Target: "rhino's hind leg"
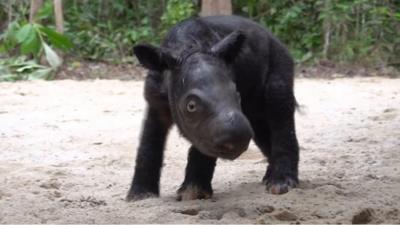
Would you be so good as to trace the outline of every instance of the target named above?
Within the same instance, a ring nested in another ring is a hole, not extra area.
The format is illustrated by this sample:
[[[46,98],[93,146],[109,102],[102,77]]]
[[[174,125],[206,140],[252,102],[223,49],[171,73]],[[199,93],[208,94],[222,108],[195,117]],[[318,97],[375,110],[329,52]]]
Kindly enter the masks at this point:
[[[286,193],[291,189],[296,187],[298,183],[297,173],[295,173],[288,168],[282,168],[281,172],[272,171],[280,167],[275,165],[276,166],[268,166],[267,172],[266,173],[263,179],[263,183],[266,185],[268,191],[272,194],[282,194]]]
[[[205,155],[201,153],[193,146],[189,149],[188,162],[186,169],[185,177],[184,181],[180,187],[177,192],[177,200],[179,201],[183,200],[206,199],[211,198],[213,193],[211,182],[213,176],[214,170],[216,163],[216,158],[210,157]]]
[[[263,178],[263,182],[266,186],[268,191],[273,194],[283,194],[287,192],[298,185],[298,170],[299,150],[294,128],[294,122],[293,118],[286,118],[280,124],[276,118],[274,122],[268,122],[265,128],[269,130],[270,134],[263,133],[261,139],[259,134],[256,133],[256,142],[264,154],[267,156],[269,165],[268,164],[267,170]]]

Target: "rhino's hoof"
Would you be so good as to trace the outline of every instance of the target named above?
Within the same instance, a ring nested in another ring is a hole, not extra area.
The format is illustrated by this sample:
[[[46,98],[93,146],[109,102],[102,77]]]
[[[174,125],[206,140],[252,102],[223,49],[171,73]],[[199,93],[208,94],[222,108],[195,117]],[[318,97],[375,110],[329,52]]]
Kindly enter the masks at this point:
[[[189,185],[183,185],[177,192],[177,200],[180,201],[184,201],[200,199],[210,199],[212,196],[212,190],[207,190],[196,185],[191,184]]]
[[[137,187],[135,187],[131,189],[126,197],[126,201],[131,202],[132,202],[145,199],[150,198],[158,197],[159,195],[160,194],[156,193],[146,190],[143,188]]]
[[[263,181],[266,185],[267,191],[272,194],[284,194],[288,192],[297,186],[298,182],[297,180],[289,177],[285,177],[284,179],[267,179]]]

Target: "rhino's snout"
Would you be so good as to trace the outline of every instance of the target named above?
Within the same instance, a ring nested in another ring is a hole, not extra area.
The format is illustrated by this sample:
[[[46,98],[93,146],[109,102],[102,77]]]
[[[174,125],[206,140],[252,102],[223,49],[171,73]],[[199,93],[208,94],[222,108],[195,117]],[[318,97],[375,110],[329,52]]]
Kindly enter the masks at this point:
[[[253,131],[246,117],[240,112],[231,111],[226,113],[221,113],[218,119],[221,122],[215,124],[220,124],[220,128],[215,130],[214,139],[216,153],[219,157],[228,159],[232,160],[240,156],[248,147],[251,140],[253,136]]]

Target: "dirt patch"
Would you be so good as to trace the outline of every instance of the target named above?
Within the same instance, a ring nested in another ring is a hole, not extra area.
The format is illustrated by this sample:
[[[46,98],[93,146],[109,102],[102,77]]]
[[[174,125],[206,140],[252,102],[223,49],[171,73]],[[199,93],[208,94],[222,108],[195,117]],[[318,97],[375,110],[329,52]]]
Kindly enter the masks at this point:
[[[369,222],[374,223],[400,223],[400,191],[400,79],[366,78],[323,80],[297,79],[295,92],[304,112],[296,115],[298,136],[301,147],[300,186],[286,194],[277,196],[267,193],[261,181],[266,168],[266,162],[257,148],[252,144],[247,152],[233,162],[219,160],[213,181],[214,195],[213,199],[176,202],[176,192],[183,178],[189,144],[173,128],[168,141],[161,182],[161,197],[129,203],[124,201],[132,177],[134,162],[145,106],[142,95],[143,83],[132,81],[126,82],[111,80],[77,81],[66,80],[49,82],[42,81],[10,83],[0,83],[0,223],[347,223]]]

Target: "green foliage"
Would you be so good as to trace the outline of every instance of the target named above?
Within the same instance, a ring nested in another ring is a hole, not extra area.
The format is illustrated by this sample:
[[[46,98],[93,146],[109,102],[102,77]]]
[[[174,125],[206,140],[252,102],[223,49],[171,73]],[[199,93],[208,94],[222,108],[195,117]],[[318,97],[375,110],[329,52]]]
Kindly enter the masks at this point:
[[[185,19],[193,16],[196,11],[193,2],[185,0],[169,0],[167,4],[166,10],[162,16],[161,19],[161,34],[165,34],[168,30],[170,28],[177,23]]]
[[[61,63],[53,47],[65,51],[69,50],[69,55],[90,60],[100,60],[114,63],[133,62],[131,50],[134,44],[145,42],[158,45],[169,29],[175,24],[198,13],[199,9],[193,0],[149,0],[143,1],[121,0],[98,0],[94,1],[82,0],[72,0],[64,1],[65,36],[54,31],[53,0],[44,0],[44,4],[38,12],[36,18],[37,23],[29,24],[26,20],[29,15],[30,0],[5,0],[0,2],[0,54],[4,54],[8,57],[26,55],[25,62],[32,58],[38,62],[40,57],[46,60],[51,67],[56,67]],[[395,0],[296,0],[232,0],[234,13],[247,17],[259,22],[267,27],[287,45],[298,63],[314,63],[322,58],[331,60],[335,62],[358,63],[371,66],[382,65],[389,65],[400,66],[400,36],[398,32],[400,28],[400,2]],[[3,68],[0,72],[5,71],[3,62]],[[7,65],[13,64],[8,61]],[[10,19],[10,8],[12,13]]]
[[[1,67],[0,72],[0,80],[4,81],[26,79],[51,79],[54,71],[61,65],[62,61],[61,59],[49,44],[50,44],[54,47],[64,50],[72,49],[72,43],[63,35],[48,27],[45,27],[36,23],[30,23],[24,22],[20,24],[17,22],[11,22],[7,29],[0,37],[0,53],[4,54],[7,59],[0,59],[0,63]],[[37,63],[43,54],[49,65],[50,66],[42,66]],[[33,56],[33,60],[26,60],[29,56]],[[19,50],[19,54],[16,54],[17,50]],[[19,55],[25,57],[15,57]]]
[[[41,42],[39,36],[37,24],[32,24],[28,23],[23,26],[19,29],[15,35],[17,42],[20,46],[20,51],[22,55],[26,55],[30,53],[31,53],[35,56],[38,56],[42,46],[41,47]]]
[[[90,4],[77,4],[76,1],[65,1],[65,7],[66,29],[66,33],[71,39],[76,47],[75,54],[86,59],[99,60],[118,63],[122,59],[130,61],[131,50],[133,45],[140,42],[159,43],[163,36],[170,27],[180,21],[193,15],[195,11],[194,5],[191,1],[185,0],[169,0],[165,2],[157,0],[139,1],[115,0],[99,0],[90,2]]]
[[[5,59],[0,59],[0,81],[7,81],[30,80],[43,79],[48,80],[53,79],[54,75],[54,70],[50,67],[40,65],[34,60],[28,60],[26,56],[22,56],[20,57],[16,57]]]
[[[233,0],[236,13],[250,17],[266,26],[287,45],[298,62],[312,62],[324,57],[337,62],[353,62],[371,65],[400,64],[399,59],[400,37],[397,33],[400,29],[400,2],[393,0],[356,0],[352,1],[340,0],[303,0],[293,1],[271,0]]]
[[[42,25],[45,24],[45,20],[51,18],[53,8],[52,1],[46,1],[44,5],[38,12],[35,18],[37,21],[42,20],[43,24],[35,23],[28,23],[25,18],[28,16],[29,8],[29,1],[23,0],[17,2],[13,0],[9,0],[2,3],[1,6],[6,6],[8,10],[7,15],[8,19],[14,19],[14,21],[9,23],[8,26],[0,36],[0,81],[8,81],[30,79],[51,79],[57,68],[61,65],[62,61],[53,48],[57,48],[66,51],[72,48],[73,46],[69,39],[65,36],[55,31],[53,27]],[[40,65],[39,62],[42,57],[46,60],[48,65]]]
[[[40,26],[39,24],[39,31],[38,33],[48,39],[48,40],[53,46],[62,50],[66,51],[72,48],[73,46],[72,42],[66,36],[59,33],[55,31],[55,30],[48,27]]]
[[[71,48],[72,44],[69,39],[54,30],[36,23],[26,23],[21,25],[16,22],[12,22],[6,32],[0,36],[0,44],[4,50],[11,53],[13,49],[19,48],[20,52],[20,55],[28,55],[32,54],[37,60],[43,51],[51,66],[50,61],[54,62],[55,61],[60,60],[56,53],[54,51],[47,43],[51,44],[55,47],[60,49],[67,50]]]
[[[20,25],[16,22],[14,21],[9,24],[7,29],[4,33],[0,35],[0,53],[5,53],[8,51],[9,51],[17,45],[16,33],[20,30]]]

